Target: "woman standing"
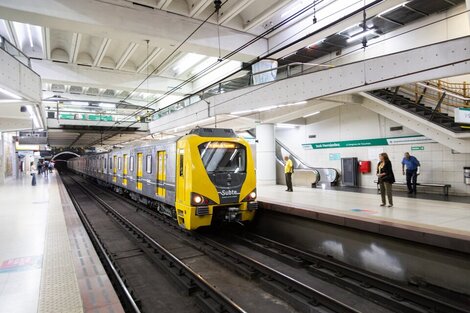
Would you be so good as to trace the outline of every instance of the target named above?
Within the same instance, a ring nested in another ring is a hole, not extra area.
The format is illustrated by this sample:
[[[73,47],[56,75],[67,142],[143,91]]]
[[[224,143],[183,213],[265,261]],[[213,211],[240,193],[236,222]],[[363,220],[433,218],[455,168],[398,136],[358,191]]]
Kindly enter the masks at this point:
[[[395,181],[394,175],[391,162],[388,157],[387,153],[382,153],[378,155],[380,160],[377,166],[377,172],[378,182],[380,186],[380,190],[382,202],[381,206],[386,206],[386,195],[388,199],[388,207],[393,207],[392,189],[392,185]]]

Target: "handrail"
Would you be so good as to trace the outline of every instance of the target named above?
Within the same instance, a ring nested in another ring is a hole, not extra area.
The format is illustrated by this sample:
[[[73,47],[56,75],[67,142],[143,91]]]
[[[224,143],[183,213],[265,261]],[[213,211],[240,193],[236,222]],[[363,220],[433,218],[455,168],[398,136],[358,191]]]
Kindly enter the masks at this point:
[[[253,80],[254,77],[267,73],[275,71],[277,72],[276,78],[273,78],[273,81],[276,81],[322,70],[322,68],[330,68],[334,65],[324,64],[308,63],[294,62],[262,71],[252,72],[246,75],[228,80],[223,80],[216,83],[205,88],[199,92],[188,96],[168,106],[153,113],[153,121],[161,117],[189,106],[202,100],[203,100],[205,95],[210,96],[233,90],[256,85]],[[234,83],[242,81],[242,86],[238,86],[234,88],[229,87],[231,83]],[[310,67],[306,69],[303,67]],[[264,83],[263,81],[258,84]]]
[[[0,35],[0,48],[19,61],[31,69],[31,59],[24,53],[8,40],[4,37],[5,36]],[[12,50],[18,54],[19,55],[15,55],[11,50]],[[20,55],[21,57],[17,56]]]

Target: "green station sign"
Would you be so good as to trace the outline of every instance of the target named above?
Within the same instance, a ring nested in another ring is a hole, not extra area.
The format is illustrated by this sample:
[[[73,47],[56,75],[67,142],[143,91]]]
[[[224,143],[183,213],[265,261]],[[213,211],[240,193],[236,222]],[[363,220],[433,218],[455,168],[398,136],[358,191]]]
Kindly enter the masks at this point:
[[[430,143],[435,141],[424,136],[419,135],[417,136],[408,136],[396,137],[382,138],[362,139],[356,140],[338,141],[330,142],[310,143],[302,145],[304,149],[309,150],[324,149],[345,148],[362,147],[381,146],[394,145],[407,144],[426,143]]]

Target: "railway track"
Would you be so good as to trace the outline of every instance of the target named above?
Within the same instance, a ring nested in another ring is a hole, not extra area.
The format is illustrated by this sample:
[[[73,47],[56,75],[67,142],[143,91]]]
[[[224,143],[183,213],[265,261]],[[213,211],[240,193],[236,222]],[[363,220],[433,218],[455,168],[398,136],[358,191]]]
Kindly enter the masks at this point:
[[[296,312],[361,312],[353,307],[325,294],[318,290],[306,285],[295,279],[257,261],[241,255],[222,246],[216,242],[204,236],[182,230],[172,221],[124,197],[119,197],[117,202],[111,198],[119,196],[92,184],[81,186],[89,196],[95,198],[107,210],[108,214],[115,216],[123,226],[128,229],[147,244],[153,245],[157,243],[154,239],[112,207],[114,203],[126,203],[136,208],[128,213],[135,215],[136,211],[145,214],[146,218],[154,221],[159,220],[159,226],[165,225],[165,232],[177,230],[182,238],[200,251],[217,261],[226,268],[247,278],[253,283],[260,285],[273,296],[286,302]],[[285,308],[279,312],[286,312],[289,310]],[[372,310],[369,312],[389,312]],[[81,184],[77,179],[76,184]]]
[[[243,253],[233,243],[235,242],[286,264],[293,268],[302,269],[307,273],[352,292],[390,310],[398,312],[468,312],[464,307],[422,293],[394,282],[349,266],[322,256],[308,253],[258,235],[246,232],[237,234],[232,231],[223,235],[211,234],[211,238],[202,234],[183,230],[172,221],[157,213],[123,196],[111,192],[111,197],[116,197],[134,207],[139,213],[143,213],[152,219],[161,222],[169,229],[178,231],[184,240],[225,266],[249,279],[256,279],[272,294],[284,300],[297,310],[303,312],[359,312],[356,309],[310,286],[306,283],[268,265],[258,258]],[[88,189],[89,195],[94,195],[97,190],[106,191],[96,185],[90,185],[93,189]],[[108,205],[106,200],[101,199],[104,206]]]
[[[237,234],[233,231],[224,235],[230,237],[230,241],[236,240],[253,249],[299,268],[305,268],[310,274],[366,297],[389,308],[399,312],[449,312],[462,313],[469,312],[470,308],[464,304],[453,299],[445,299],[434,294],[429,294],[411,287],[401,285],[391,280],[365,272],[341,262],[316,254],[307,252],[250,232],[245,231]]]
[[[64,181],[74,204],[78,211],[91,238],[100,253],[101,259],[105,261],[106,268],[115,268],[111,272],[111,276],[117,285],[121,300],[127,312],[139,312],[143,310],[152,313],[160,307],[166,307],[168,312],[178,310],[185,310],[185,312],[212,312],[245,313],[246,311],[224,294],[217,290],[201,276],[195,272],[133,223],[98,197],[92,194],[89,189],[73,178],[67,177]],[[149,282],[154,282],[153,287],[157,287],[163,277],[170,277],[186,295],[191,295],[195,298],[199,308],[195,308],[193,301],[185,299],[183,301],[177,292],[169,292],[160,294],[161,298],[156,301],[151,301],[149,293],[153,293],[155,298],[155,290],[148,289],[145,293],[136,291],[138,285],[142,283],[144,277],[133,274],[133,278],[125,275],[126,270],[121,270],[127,266],[121,260],[128,260],[139,264],[139,271],[148,278],[152,278]],[[122,240],[124,236],[118,236],[113,227],[108,222],[104,228],[102,216],[96,209],[92,211],[84,209],[84,205],[91,206],[90,201],[84,201],[85,196],[92,200],[101,207],[101,211],[105,216],[113,218],[137,243],[133,245],[126,240]],[[106,249],[103,240],[112,231],[111,237],[119,238],[120,244],[126,248],[119,253],[113,248]],[[145,253],[147,257],[160,266],[164,273],[149,265],[148,261],[142,260],[142,253]],[[101,217],[99,221],[90,222],[90,217],[96,218]],[[116,264],[119,264],[120,269],[116,269]],[[145,297],[150,301],[144,302]],[[134,286],[132,289],[132,281],[134,281]]]

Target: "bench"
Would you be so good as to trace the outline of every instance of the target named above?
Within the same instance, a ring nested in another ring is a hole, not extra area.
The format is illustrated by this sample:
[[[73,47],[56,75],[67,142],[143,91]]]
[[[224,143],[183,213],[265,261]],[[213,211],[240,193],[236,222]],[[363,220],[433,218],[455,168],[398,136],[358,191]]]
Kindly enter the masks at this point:
[[[443,188],[443,192],[445,196],[448,196],[449,194],[449,188],[451,188],[451,186],[450,184],[446,184],[428,183],[418,183],[415,185],[419,186],[428,187],[432,187]],[[393,184],[397,185],[401,185],[405,186],[408,184],[405,182],[398,182],[398,181]],[[377,184],[377,192],[380,193],[380,187],[377,180],[373,180],[375,181],[373,182]]]

